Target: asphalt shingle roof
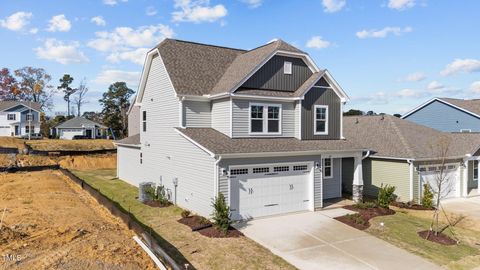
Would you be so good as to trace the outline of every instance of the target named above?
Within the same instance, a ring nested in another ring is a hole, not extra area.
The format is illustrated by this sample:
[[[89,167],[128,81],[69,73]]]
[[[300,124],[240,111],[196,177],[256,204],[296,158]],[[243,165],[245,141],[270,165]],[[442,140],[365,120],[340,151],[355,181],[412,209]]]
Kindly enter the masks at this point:
[[[125,138],[121,140],[115,141],[115,143],[127,145],[140,145],[140,134],[136,134]]]
[[[475,114],[480,115],[480,99],[469,99],[471,100],[465,99],[443,98],[438,98],[441,100],[468,111]]]
[[[41,104],[36,102],[32,102],[16,101],[0,101],[0,111],[1,111],[14,107],[18,105],[23,105],[27,107],[30,107],[35,110],[40,111],[41,111]]]
[[[101,128],[105,128],[107,127],[103,125],[95,122],[83,117],[75,117],[62,123],[56,126],[56,128],[75,128],[90,127],[97,126]]]

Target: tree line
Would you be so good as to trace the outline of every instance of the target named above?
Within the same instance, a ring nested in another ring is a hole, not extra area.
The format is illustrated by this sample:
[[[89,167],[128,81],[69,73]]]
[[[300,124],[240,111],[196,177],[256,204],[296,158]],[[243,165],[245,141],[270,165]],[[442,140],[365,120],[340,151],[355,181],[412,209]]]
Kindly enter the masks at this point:
[[[48,136],[50,128],[76,116],[81,116],[104,125],[112,129],[116,137],[122,137],[127,135],[128,128],[127,113],[130,104],[130,100],[134,92],[125,82],[116,82],[110,85],[98,101],[103,109],[99,112],[82,112],[82,106],[88,103],[87,97],[89,90],[85,77],[81,80],[75,88],[74,83],[74,78],[69,74],[64,74],[58,81],[58,86],[53,86],[52,82],[52,76],[47,73],[44,68],[37,68],[28,66],[12,71],[7,68],[0,69],[0,101],[15,101],[34,102],[39,103],[43,111],[52,111],[54,107],[59,105],[53,103],[53,96],[60,91],[62,93],[67,106],[67,111],[66,115],[58,115],[54,117],[49,117],[43,113],[40,120],[42,125],[41,130],[44,136]]]

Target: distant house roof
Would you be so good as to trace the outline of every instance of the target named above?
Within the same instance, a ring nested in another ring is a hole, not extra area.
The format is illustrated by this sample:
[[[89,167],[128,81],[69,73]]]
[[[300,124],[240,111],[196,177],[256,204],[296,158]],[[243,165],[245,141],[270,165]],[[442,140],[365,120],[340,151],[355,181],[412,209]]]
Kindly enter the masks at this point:
[[[253,154],[268,155],[272,153],[285,153],[286,155],[301,152],[310,153],[317,152],[340,151],[359,151],[364,150],[351,142],[346,140],[299,140],[295,138],[231,138],[216,130],[211,128],[176,128],[176,130],[188,139],[194,142],[211,153],[218,155],[232,155]]]
[[[62,123],[56,126],[56,128],[77,128],[92,127],[107,128],[107,127],[101,124],[95,122],[83,117],[75,117]]]
[[[140,134],[136,134],[125,138],[121,140],[115,141],[115,144],[126,145],[140,145]]]
[[[22,105],[28,108],[41,112],[41,104],[37,102],[33,102],[17,101],[0,101],[0,111],[2,111],[15,107],[19,105]]]
[[[454,107],[479,118],[480,118],[480,99],[465,99],[445,98],[434,98],[424,103],[402,116],[402,118],[406,118],[410,115],[432,103],[436,101],[438,101],[447,105]]]
[[[480,134],[476,133],[444,133],[431,128],[389,115],[382,116],[354,116],[344,117],[344,135],[346,139],[359,146],[373,150],[373,156],[409,159],[420,159],[437,158],[438,146],[436,146],[440,138],[444,138],[450,143],[447,157],[463,157],[467,154],[474,154],[480,146]]]

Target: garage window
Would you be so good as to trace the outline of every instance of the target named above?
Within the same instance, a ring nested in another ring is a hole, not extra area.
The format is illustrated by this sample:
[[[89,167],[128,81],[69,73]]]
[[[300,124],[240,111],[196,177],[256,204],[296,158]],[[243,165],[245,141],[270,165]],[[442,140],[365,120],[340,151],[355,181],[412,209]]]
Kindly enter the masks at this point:
[[[432,172],[430,171],[436,171],[436,167],[428,167],[428,171]]]
[[[230,171],[230,175],[237,175],[248,174],[248,169],[246,168],[242,169],[231,169]]]
[[[289,169],[289,166],[278,166],[274,167],[274,172],[284,172],[289,171],[290,167]]]
[[[263,104],[251,104],[250,107],[250,130],[249,128],[251,134],[281,134],[281,105]]]
[[[332,163],[332,158],[325,158],[324,161],[324,178],[332,178],[333,176],[333,172],[332,168],[333,164]]]
[[[315,105],[314,108],[315,108],[314,115],[314,135],[327,135],[328,133],[328,106],[322,105]]]
[[[478,169],[479,161],[475,160],[474,162],[473,160],[473,179],[474,181],[478,181],[479,171]]]
[[[254,174],[259,173],[268,173],[269,171],[269,167],[264,167],[260,168],[253,168],[253,172]]]
[[[296,171],[304,171],[308,169],[308,166],[306,165],[295,165],[294,167],[293,165],[293,170]]]

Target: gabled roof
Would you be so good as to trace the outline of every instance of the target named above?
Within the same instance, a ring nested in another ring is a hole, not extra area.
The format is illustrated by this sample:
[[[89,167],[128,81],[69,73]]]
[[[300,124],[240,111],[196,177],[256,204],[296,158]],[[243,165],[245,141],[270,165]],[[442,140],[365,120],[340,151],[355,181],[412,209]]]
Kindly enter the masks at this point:
[[[101,124],[95,122],[83,117],[75,117],[62,123],[56,126],[56,128],[75,128],[92,127],[96,126],[97,127],[103,128],[107,128],[107,127]]]
[[[136,146],[140,145],[140,134],[136,134],[125,138],[121,140],[116,141],[113,143],[120,145],[131,145]]]
[[[480,118],[480,99],[470,99],[472,100],[465,99],[443,98],[433,98],[410,111],[401,117],[406,118],[412,114],[425,107],[436,101],[440,102],[465,112],[476,117]]]
[[[476,152],[480,146],[480,134],[476,133],[467,134],[461,133],[444,133],[431,128],[389,115],[381,116],[352,116],[344,117],[343,121],[345,138],[360,146],[373,150],[373,156],[408,159],[418,159],[437,158],[436,153],[436,144],[440,138],[446,138],[450,143],[448,157],[463,157],[468,154],[472,154]]]
[[[39,112],[41,112],[41,104],[37,102],[33,102],[17,101],[0,101],[0,111],[2,111],[15,107],[19,105],[22,105],[28,108],[30,108]]]

